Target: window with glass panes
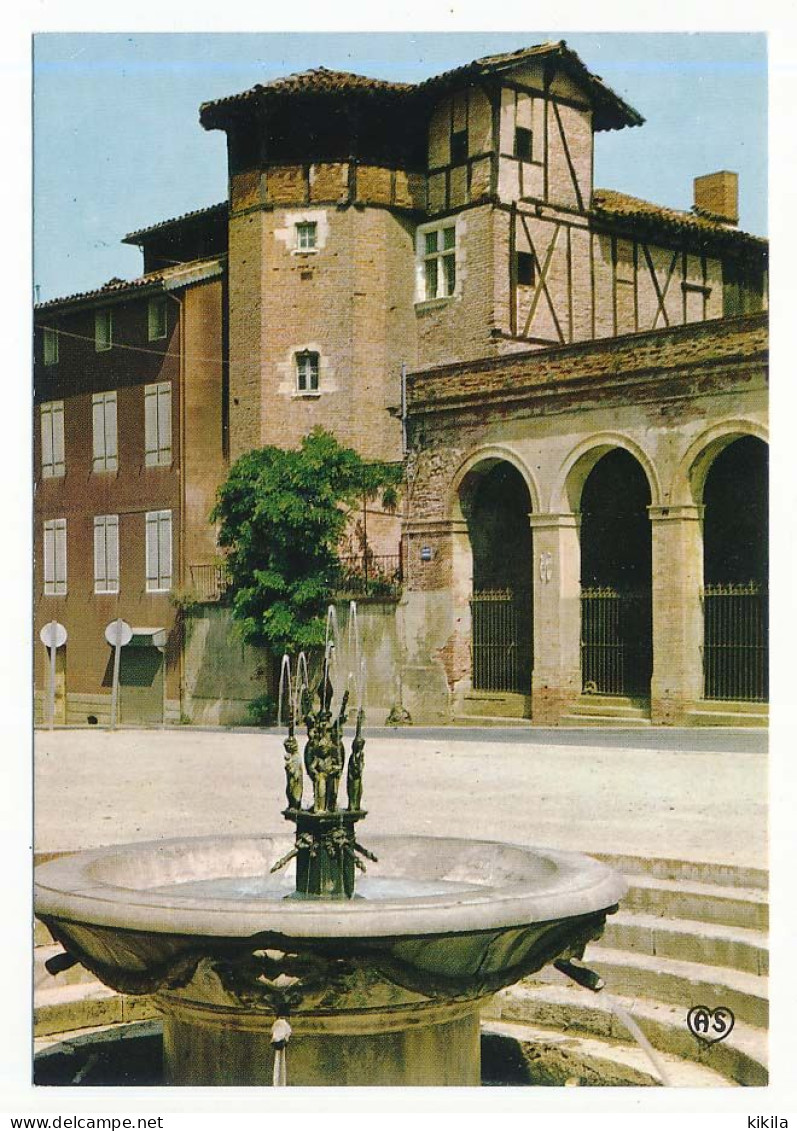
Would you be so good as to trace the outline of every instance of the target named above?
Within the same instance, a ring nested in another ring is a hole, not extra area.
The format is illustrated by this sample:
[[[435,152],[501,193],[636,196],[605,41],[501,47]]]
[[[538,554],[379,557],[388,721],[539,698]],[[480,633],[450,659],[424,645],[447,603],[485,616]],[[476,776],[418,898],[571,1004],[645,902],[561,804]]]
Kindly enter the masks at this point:
[[[315,249],[317,244],[317,222],[301,222],[296,224],[296,248],[303,251]]]
[[[456,246],[455,225],[451,224],[423,232],[424,300],[453,296],[456,283]]]
[[[319,357],[318,353],[307,351],[296,354],[297,386],[299,392],[314,392],[319,390]]]

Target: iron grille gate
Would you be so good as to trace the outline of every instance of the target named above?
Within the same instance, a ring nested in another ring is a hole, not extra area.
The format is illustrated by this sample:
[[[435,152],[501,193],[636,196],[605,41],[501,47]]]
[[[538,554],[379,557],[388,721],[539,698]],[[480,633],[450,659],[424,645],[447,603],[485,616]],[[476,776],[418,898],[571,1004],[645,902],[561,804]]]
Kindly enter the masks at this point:
[[[649,594],[621,592],[611,587],[592,587],[581,590],[581,662],[583,691],[601,694],[649,696],[652,665],[651,628],[651,603]]]
[[[472,687],[477,690],[501,692],[517,692],[529,694],[531,677],[531,641],[523,642],[519,639],[519,608],[512,591],[508,589],[474,591],[470,602],[472,633],[471,653],[472,661]]]
[[[737,700],[765,702],[768,698],[768,592],[759,583],[751,582],[747,584],[714,584],[706,586],[703,593],[704,617],[704,698],[714,700]]]

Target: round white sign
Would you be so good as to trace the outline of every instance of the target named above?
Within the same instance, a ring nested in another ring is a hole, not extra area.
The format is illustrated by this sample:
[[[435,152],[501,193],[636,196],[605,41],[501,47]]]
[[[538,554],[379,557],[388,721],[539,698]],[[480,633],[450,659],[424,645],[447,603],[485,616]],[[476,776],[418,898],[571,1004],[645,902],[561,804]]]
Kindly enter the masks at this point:
[[[64,645],[67,640],[67,630],[63,625],[56,621],[49,622],[43,626],[39,633],[40,639],[45,646],[49,648],[55,647],[56,649]]]
[[[130,643],[133,634],[131,626],[126,622],[122,620],[116,620],[109,623],[105,630],[105,640],[112,646],[120,645],[124,646]]]

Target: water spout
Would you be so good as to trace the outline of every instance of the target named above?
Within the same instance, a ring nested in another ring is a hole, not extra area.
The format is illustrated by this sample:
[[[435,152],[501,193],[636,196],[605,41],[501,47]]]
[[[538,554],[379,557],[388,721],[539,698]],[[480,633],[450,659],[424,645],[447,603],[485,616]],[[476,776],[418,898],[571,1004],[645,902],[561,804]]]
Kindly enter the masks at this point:
[[[294,725],[296,717],[296,705],[293,697],[291,680],[290,661],[287,654],[283,654],[281,664],[279,683],[278,702],[277,723],[278,727],[282,727],[282,710],[284,695],[287,687],[288,703],[288,723],[291,727]]]
[[[672,1087],[672,1082],[659,1056],[635,1020],[614,998],[606,993],[605,997],[611,1011],[627,1029],[639,1046],[645,1053],[664,1086]]]

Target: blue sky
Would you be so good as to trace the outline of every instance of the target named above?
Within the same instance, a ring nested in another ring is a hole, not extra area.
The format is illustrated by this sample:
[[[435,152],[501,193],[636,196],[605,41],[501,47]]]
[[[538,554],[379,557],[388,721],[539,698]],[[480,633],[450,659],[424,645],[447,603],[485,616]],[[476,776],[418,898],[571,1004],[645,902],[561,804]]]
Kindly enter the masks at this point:
[[[124,233],[226,198],[226,154],[224,134],[198,126],[199,103],[249,88],[257,82],[318,65],[397,80],[416,81],[483,55],[564,37],[586,64],[646,117],[645,126],[596,135],[596,183],[675,207],[690,207],[694,175],[728,168],[740,172],[740,227],[758,234],[767,233],[766,38],[763,34],[713,33],[563,33],[543,30],[518,32],[260,34],[50,33],[34,37],[34,279],[41,301],[98,286],[113,276],[131,277],[141,272],[140,252],[119,242]]]

